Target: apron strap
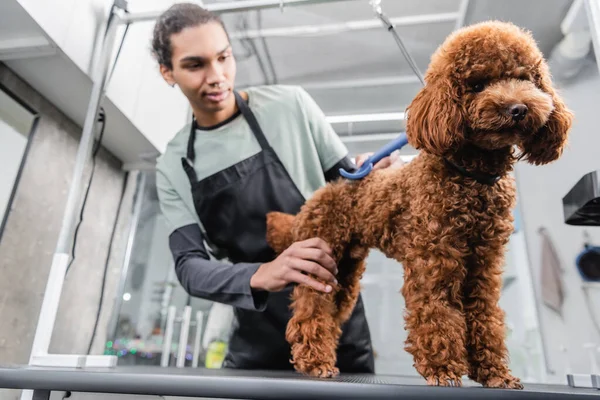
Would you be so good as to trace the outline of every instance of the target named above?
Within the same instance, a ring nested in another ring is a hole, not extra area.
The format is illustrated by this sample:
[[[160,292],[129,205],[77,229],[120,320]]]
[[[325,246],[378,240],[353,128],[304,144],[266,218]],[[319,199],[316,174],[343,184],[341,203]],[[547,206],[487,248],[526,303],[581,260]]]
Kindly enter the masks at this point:
[[[195,160],[195,156],[194,145],[196,136],[197,124],[197,123],[194,117],[192,115],[192,122],[190,132],[188,139],[187,148],[187,157],[192,164]]]
[[[190,160],[188,159],[190,158],[182,157],[181,160],[182,166],[191,183],[195,183],[198,181],[196,172],[192,165]]]
[[[236,103],[242,114],[249,125],[255,137],[259,143],[262,150],[269,149],[270,147],[262,130],[252,111],[250,109],[239,93],[235,90],[234,92]]]
[[[189,134],[187,146],[187,152],[186,157],[182,157],[181,160],[182,166],[191,183],[195,183],[198,181],[196,172],[195,171],[193,165],[195,158],[194,144],[195,142],[197,125],[194,117],[192,117],[192,121]]]
[[[271,148],[260,126],[253,113],[241,96],[237,91],[234,91],[235,100],[238,107],[244,118],[249,125],[262,150],[269,149]],[[198,181],[197,175],[193,166],[195,159],[195,154],[194,147],[196,135],[197,124],[195,118],[192,117],[192,122],[188,139],[187,148],[187,156],[181,158],[182,166],[188,177],[190,182],[194,183]]]

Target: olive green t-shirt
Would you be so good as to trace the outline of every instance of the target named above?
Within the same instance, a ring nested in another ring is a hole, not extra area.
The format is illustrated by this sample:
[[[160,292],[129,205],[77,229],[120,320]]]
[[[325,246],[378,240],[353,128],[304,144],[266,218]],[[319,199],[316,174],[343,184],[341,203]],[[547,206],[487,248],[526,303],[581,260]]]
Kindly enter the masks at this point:
[[[303,196],[307,199],[319,188],[325,184],[324,172],[328,170],[347,155],[347,149],[327,121],[323,112],[305,90],[299,87],[280,85],[272,85],[249,88],[245,90],[248,94],[248,104],[262,129],[267,140],[279,158]],[[158,159],[156,176],[158,193],[161,209],[171,232],[179,228],[196,223],[201,224],[194,209],[189,180],[182,167],[181,158],[185,157],[191,124],[191,120],[169,142],[165,151]],[[241,114],[226,123],[209,129],[198,129],[196,133],[194,167],[199,181],[259,152],[260,147],[245,119]]]

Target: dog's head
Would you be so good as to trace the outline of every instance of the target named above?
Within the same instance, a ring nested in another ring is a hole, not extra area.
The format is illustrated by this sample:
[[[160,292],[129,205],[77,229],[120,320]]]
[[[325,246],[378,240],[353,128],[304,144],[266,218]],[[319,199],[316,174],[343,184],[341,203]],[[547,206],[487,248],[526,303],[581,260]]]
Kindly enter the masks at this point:
[[[407,134],[412,147],[445,157],[467,143],[481,149],[492,150],[519,146],[523,158],[533,164],[545,164],[557,159],[562,153],[573,117],[553,88],[547,64],[531,35],[527,32],[510,23],[490,21],[463,28],[450,35],[432,57],[430,65],[425,75],[426,85],[417,95],[407,109]]]

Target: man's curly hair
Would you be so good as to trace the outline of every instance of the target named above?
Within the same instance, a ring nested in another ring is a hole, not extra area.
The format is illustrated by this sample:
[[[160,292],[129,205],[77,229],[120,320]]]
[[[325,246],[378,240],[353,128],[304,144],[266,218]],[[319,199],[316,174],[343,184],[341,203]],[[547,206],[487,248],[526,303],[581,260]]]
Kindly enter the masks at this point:
[[[172,60],[172,54],[171,35],[176,34],[182,31],[186,28],[202,25],[213,22],[221,25],[227,35],[227,30],[220,16],[205,9],[194,3],[179,3],[172,6],[160,15],[154,27],[152,43],[152,51],[159,64],[164,65],[170,69],[173,69]]]

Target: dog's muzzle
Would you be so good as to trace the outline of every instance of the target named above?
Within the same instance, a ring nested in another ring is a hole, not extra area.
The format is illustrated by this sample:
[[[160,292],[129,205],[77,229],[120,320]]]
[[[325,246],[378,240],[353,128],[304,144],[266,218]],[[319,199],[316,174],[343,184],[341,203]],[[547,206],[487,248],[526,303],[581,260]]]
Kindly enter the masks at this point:
[[[508,112],[512,118],[514,122],[519,122],[523,120],[526,116],[528,111],[528,107],[524,104],[513,104],[508,108]]]

